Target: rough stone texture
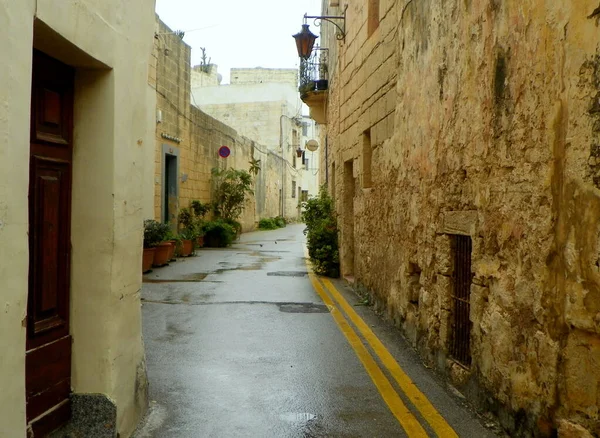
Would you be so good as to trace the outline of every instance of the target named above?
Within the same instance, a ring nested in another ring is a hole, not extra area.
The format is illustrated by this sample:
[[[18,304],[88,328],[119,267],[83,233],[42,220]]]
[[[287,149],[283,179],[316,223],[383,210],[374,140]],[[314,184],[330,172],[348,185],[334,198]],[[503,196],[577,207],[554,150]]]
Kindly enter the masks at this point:
[[[62,428],[51,434],[50,438],[117,438],[117,430],[116,426],[117,416],[117,410],[115,404],[105,396],[100,394],[75,394],[71,397],[72,411],[72,417],[70,422]]]
[[[600,434],[598,379],[600,375],[600,278],[599,273],[600,191],[600,39],[598,17],[587,18],[598,5],[598,1],[486,0],[379,0],[379,25],[372,35],[367,35],[368,2],[349,0],[345,40],[339,43],[328,30],[320,39],[332,52],[327,133],[329,152],[322,157],[340,217],[342,271],[372,293],[375,300],[418,347],[425,359],[443,370],[477,404],[496,413],[510,435],[550,435],[559,428],[556,418],[566,419],[595,434]],[[471,338],[472,364],[467,372],[457,372],[453,360],[445,361],[452,324],[453,256],[448,234],[466,234],[472,237]],[[370,155],[372,180],[366,187],[363,160]],[[339,15],[342,9],[323,7],[326,15]],[[415,287],[414,266],[419,266],[418,301]],[[370,135],[370,150],[364,148],[365,132]]]

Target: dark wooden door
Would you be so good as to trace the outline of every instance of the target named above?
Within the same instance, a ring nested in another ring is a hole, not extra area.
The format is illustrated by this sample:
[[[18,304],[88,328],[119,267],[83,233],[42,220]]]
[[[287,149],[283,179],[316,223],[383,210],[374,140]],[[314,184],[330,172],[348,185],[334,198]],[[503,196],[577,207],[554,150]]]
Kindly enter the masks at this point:
[[[27,420],[31,425],[35,437],[43,436],[69,419],[71,410],[69,398],[71,390],[71,337],[69,333],[70,234],[71,185],[72,177],[72,125],[74,69],[37,51],[33,51],[33,64],[31,115],[29,213],[29,284],[27,314],[26,367],[26,382]]]

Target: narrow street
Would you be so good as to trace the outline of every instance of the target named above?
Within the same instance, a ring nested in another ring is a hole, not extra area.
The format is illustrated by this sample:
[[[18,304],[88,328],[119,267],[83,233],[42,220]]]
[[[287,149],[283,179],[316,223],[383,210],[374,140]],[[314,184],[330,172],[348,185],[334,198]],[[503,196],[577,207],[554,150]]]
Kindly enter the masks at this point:
[[[200,249],[195,257],[183,259],[144,275],[143,298],[143,330],[150,387],[150,412],[134,436],[138,438],[233,437],[356,437],[453,436],[482,438],[496,436],[463,406],[459,394],[454,394],[421,364],[414,352],[392,327],[376,318],[371,308],[357,305],[358,299],[342,282],[319,279],[308,273],[305,263],[303,225],[291,225],[281,230],[247,233],[229,249]]]

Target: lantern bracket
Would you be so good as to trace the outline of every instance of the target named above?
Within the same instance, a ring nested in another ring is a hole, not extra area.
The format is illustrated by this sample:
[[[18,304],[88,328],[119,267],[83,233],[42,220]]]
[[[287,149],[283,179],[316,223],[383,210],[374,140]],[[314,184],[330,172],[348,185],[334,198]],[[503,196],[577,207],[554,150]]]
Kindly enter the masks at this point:
[[[345,38],[346,9],[345,7],[343,15],[339,16],[310,16],[305,13],[304,18],[305,24],[307,19],[313,19],[315,26],[320,27],[323,21],[328,22],[336,26],[338,30],[335,37],[339,40],[344,40]],[[333,20],[342,20],[341,26]]]

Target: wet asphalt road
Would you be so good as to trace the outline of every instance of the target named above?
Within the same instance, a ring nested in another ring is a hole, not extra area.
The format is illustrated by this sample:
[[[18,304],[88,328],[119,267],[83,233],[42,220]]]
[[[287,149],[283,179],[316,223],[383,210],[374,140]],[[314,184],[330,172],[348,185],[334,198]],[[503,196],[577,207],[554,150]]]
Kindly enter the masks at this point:
[[[302,225],[291,225],[284,229],[244,234],[232,247],[225,249],[204,249],[197,251],[197,256],[179,260],[144,276],[143,299],[143,329],[146,351],[151,404],[149,414],[135,434],[135,438],[241,437],[403,437],[407,435],[382,398],[378,390],[309,280],[304,255]],[[378,320],[369,307],[355,307],[363,318],[373,329],[402,367],[460,436],[479,438],[497,436],[487,429],[441,384],[424,368],[396,331]],[[339,282],[335,284],[352,304],[357,299]],[[421,421],[430,436],[435,436],[425,421]]]

